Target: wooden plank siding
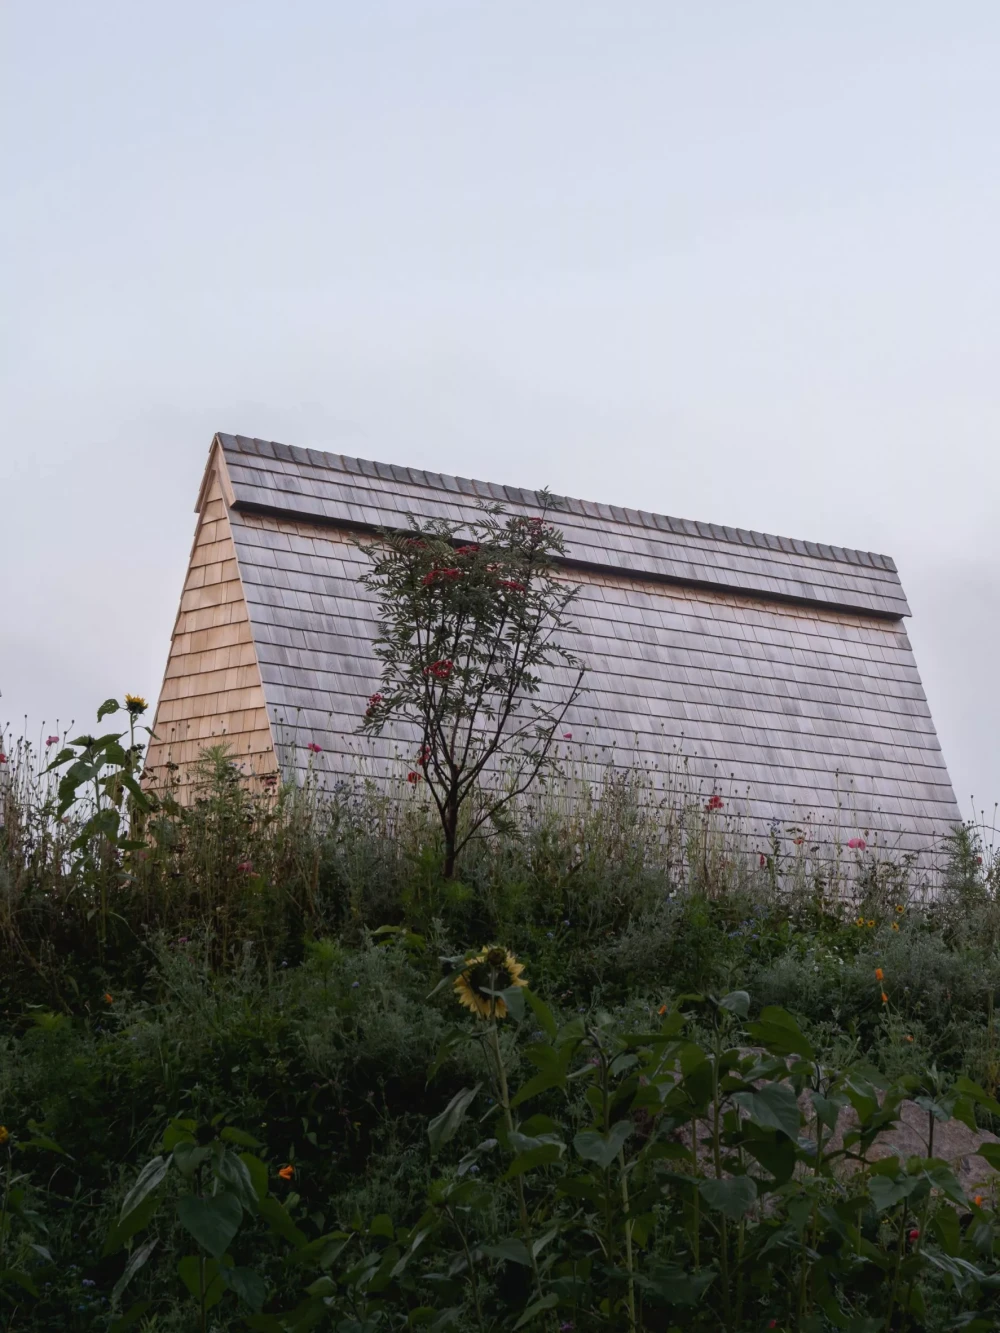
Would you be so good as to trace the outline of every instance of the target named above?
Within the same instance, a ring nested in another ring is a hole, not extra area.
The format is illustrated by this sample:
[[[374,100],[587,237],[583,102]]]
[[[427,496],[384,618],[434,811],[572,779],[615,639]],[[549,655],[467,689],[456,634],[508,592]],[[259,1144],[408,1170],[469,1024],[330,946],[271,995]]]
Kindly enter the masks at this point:
[[[277,772],[275,750],[249,617],[243,590],[223,486],[217,466],[211,473],[200,497],[200,512],[156,714],[146,762],[147,780],[155,788],[176,780],[179,797],[190,798],[189,769],[206,748],[225,743],[234,761],[247,773],[260,775]]]

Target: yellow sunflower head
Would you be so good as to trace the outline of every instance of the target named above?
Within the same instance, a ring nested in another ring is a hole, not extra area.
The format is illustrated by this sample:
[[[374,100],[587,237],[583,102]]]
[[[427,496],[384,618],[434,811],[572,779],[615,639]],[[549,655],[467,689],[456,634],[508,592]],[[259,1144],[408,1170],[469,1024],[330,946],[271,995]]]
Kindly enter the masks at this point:
[[[485,1019],[492,1017],[501,1019],[507,1016],[507,1005],[498,993],[513,986],[523,987],[528,984],[522,975],[524,968],[508,950],[498,946],[483,949],[476,955],[467,959],[465,968],[453,983],[454,990],[460,1003],[474,1013]]]
[[[128,713],[133,716],[141,715],[147,709],[147,701],[141,696],[125,693],[125,707]]]

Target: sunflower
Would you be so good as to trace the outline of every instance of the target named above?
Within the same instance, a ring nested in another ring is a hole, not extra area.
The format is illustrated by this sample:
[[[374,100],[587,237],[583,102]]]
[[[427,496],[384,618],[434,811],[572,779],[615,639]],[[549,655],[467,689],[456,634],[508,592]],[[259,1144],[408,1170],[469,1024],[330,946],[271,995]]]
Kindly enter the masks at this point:
[[[506,1003],[497,993],[514,986],[525,987],[528,983],[522,976],[524,968],[509,951],[500,946],[481,949],[479,954],[467,959],[465,969],[454,981],[453,987],[460,1003],[484,1019],[489,1017],[504,1018],[508,1013]]]
[[[137,716],[143,713],[147,707],[147,700],[141,696],[125,693],[125,707],[127,712],[133,716]]]

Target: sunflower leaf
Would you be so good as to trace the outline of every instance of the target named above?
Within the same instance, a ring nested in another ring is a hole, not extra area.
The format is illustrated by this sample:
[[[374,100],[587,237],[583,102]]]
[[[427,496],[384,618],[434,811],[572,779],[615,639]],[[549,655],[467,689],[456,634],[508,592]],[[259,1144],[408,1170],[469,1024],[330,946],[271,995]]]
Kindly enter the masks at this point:
[[[435,1152],[454,1137],[462,1123],[468,1109],[481,1087],[481,1083],[477,1083],[474,1087],[462,1090],[454,1096],[443,1111],[429,1122],[427,1129],[431,1150]]]

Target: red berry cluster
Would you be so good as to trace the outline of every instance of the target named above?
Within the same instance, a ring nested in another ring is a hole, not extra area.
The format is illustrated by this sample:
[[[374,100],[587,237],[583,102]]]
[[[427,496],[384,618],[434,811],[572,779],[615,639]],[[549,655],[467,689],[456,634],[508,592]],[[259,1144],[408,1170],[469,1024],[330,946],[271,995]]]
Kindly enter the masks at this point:
[[[449,568],[435,568],[431,570],[423,577],[422,582],[423,586],[430,586],[439,580],[453,581],[463,576],[463,571],[457,567]]]
[[[453,666],[452,660],[448,659],[439,659],[428,666],[424,668],[424,676],[433,676],[440,680],[447,680],[452,672]]]
[[[374,715],[378,707],[383,701],[383,697],[380,693],[376,693],[368,698],[368,706],[366,710],[365,716],[370,717]]]

